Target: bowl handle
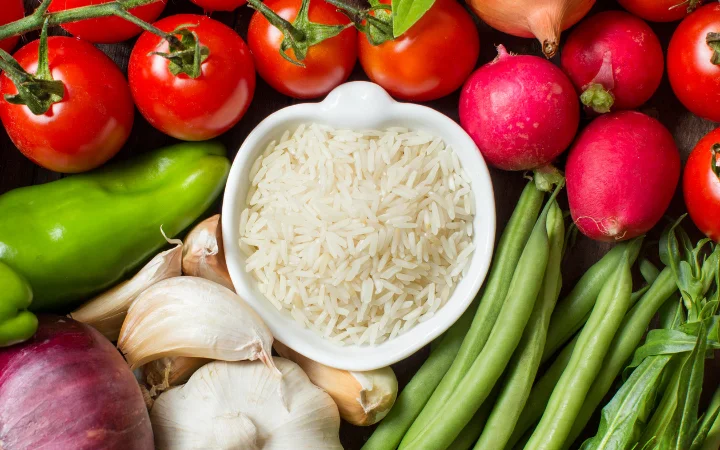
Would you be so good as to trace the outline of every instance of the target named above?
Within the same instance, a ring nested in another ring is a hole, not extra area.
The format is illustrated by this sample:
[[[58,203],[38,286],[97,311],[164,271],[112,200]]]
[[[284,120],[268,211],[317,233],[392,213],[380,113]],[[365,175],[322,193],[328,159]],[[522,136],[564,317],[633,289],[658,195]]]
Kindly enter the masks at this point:
[[[329,93],[327,97],[320,103],[324,112],[331,112],[334,118],[344,122],[352,123],[358,121],[358,111],[362,111],[362,117],[368,118],[386,115],[388,111],[396,102],[383,88],[374,83],[363,81],[356,81],[342,84]]]

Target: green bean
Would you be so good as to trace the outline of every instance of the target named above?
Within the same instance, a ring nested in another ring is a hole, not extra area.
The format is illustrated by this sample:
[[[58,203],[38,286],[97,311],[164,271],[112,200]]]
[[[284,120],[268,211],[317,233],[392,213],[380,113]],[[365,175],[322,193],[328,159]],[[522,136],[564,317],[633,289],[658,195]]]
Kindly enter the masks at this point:
[[[498,385],[481,406],[467,425],[463,429],[456,439],[452,443],[448,448],[448,450],[467,450],[473,447],[483,430],[496,398],[499,392]]]
[[[427,425],[438,408],[446,403],[455,388],[468,371],[473,362],[485,345],[505,300],[512,278],[513,273],[532,231],[543,203],[544,194],[536,188],[534,182],[530,181],[523,190],[516,207],[500,239],[489,275],[486,282],[474,320],[453,363],[432,395],[413,425],[420,428]]]
[[[533,387],[529,397],[510,440],[509,448],[514,448],[518,447],[522,437],[526,437],[525,441],[529,440],[529,436],[524,436],[532,426],[534,426],[542,416],[552,393],[569,361],[578,338],[580,334],[576,334],[572,340],[564,347],[550,366],[536,383]],[[646,286],[633,293],[631,297],[631,304],[634,305],[645,293],[650,287]],[[523,444],[520,448],[524,448]]]
[[[607,353],[601,369],[591,387],[573,426],[569,437],[564,448],[568,448],[577,439],[587,424],[592,415],[612,386],[615,379],[631,358],[635,350],[640,343],[651,321],[659,309],[672,294],[678,290],[671,267],[666,267],[659,275],[646,293],[625,317]]]
[[[547,226],[547,221],[549,210],[559,191],[558,187],[550,198],[537,221],[515,269],[506,298],[496,322],[484,347],[456,388],[445,403],[432,410],[424,409],[422,414],[434,417],[418,426],[418,420],[412,426],[401,443],[400,449],[423,450],[442,450],[448,447],[459,434],[482,404],[502,374],[521,338],[523,330],[529,319],[533,305],[539,293],[549,254],[549,240]]]
[[[603,286],[591,315],[581,332],[569,362],[551,396],[543,416],[526,446],[526,449],[539,450],[557,450],[561,449],[570,432],[575,419],[580,410],[590,388],[600,370],[611,343],[630,305],[632,289],[632,280],[630,256],[631,245],[623,254],[621,261],[614,273]]]
[[[389,413],[380,423],[369,439],[363,446],[362,450],[393,450],[397,448],[405,433],[419,413],[452,363],[458,351],[475,313],[478,303],[476,299],[455,324],[440,338],[433,343],[430,355],[410,381],[401,392]]]
[[[629,242],[618,244],[589,269],[585,273],[566,297],[559,301],[554,311],[549,328],[542,362],[546,361],[566,342],[580,329],[587,320],[592,309],[605,282],[613,274],[626,250],[630,248],[630,264],[632,265],[637,258],[641,247],[641,241],[634,240]]]
[[[555,229],[550,232],[550,254],[541,290],[530,319],[517,348],[507,369],[501,392],[474,450],[495,450],[505,448],[511,436],[530,393],[539,368],[551,315],[557,301],[561,284],[561,266],[563,250],[564,227],[561,209],[555,202],[548,217],[548,227],[552,223]]]
[[[519,444],[524,436],[527,435],[525,441],[529,440],[528,432],[541,418],[554,389],[558,382],[570,359],[579,336],[579,333],[564,347],[550,366],[534,385],[510,439],[507,448],[524,448],[524,443],[521,447]]]

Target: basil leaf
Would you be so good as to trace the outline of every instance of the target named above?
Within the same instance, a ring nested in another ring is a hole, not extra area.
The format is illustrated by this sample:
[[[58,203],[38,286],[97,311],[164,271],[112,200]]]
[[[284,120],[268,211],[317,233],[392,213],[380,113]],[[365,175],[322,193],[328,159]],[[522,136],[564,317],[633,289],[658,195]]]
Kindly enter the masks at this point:
[[[392,0],[393,22],[393,31],[394,37],[398,37],[404,33],[414,25],[433,5],[436,0]]]
[[[584,442],[581,448],[583,450],[625,450],[636,444],[641,434],[642,426],[651,414],[654,401],[654,395],[657,389],[662,372],[671,358],[669,354],[645,359],[622,386],[608,404],[603,408],[598,433],[592,438]]]

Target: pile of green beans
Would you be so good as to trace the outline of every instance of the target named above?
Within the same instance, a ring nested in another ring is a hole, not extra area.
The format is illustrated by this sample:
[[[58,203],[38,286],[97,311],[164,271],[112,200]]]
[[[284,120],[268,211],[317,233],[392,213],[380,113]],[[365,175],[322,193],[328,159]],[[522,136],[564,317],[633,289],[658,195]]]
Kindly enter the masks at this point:
[[[474,303],[471,311],[465,313],[460,320],[448,331],[423,365],[399,396],[394,406],[364,446],[362,450],[393,450],[397,448],[406,432],[415,421],[423,408],[431,408],[445,401],[459,380],[464,376],[472,362],[484,347],[510,287],[512,275],[532,231],[543,203],[544,193],[537,189],[534,182],[529,181],[523,191],[516,207],[500,239],[482,295]],[[470,320],[476,309],[475,318]]]
[[[548,227],[549,213],[559,191],[557,188],[545,206],[536,223],[514,271],[508,292],[499,314],[485,345],[477,357],[473,360],[467,373],[460,381],[444,403],[431,409],[426,407],[404,437],[399,448],[418,450],[426,449],[433,450],[445,449],[454,441],[486,399],[502,374],[521,338],[539,293],[550,253],[550,242]]]
[[[602,366],[605,356],[630,306],[632,290],[632,280],[630,256],[626,249],[615,272],[603,287],[586,325],[582,329],[567,366],[553,392],[543,415],[525,448],[537,450],[560,450],[569,436],[575,420],[596,377]]]
[[[551,316],[559,295],[561,284],[561,266],[563,253],[564,227],[562,212],[557,203],[552,202],[547,227],[553,226],[552,230],[548,229],[550,248],[548,262],[539,296],[535,304],[527,327],[507,369],[501,392],[488,418],[483,431],[474,449],[479,450],[494,450],[504,448],[511,436],[529,395],[540,365]]]

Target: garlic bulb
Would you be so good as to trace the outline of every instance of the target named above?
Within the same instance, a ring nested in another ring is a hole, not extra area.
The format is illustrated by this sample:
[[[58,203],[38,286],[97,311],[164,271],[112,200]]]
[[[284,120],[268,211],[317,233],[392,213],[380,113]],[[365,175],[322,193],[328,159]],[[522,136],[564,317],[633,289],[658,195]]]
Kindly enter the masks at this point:
[[[162,392],[173,386],[177,386],[186,383],[193,373],[203,366],[211,361],[211,359],[176,356],[178,357],[165,357],[151,362],[145,365],[141,368],[144,381],[150,387],[149,394],[154,398]]]
[[[339,439],[340,420],[337,408],[328,394],[313,385],[298,365],[282,358],[274,358],[274,364],[282,373],[282,378],[276,377],[269,368],[258,362],[212,362],[199,369],[185,385],[166,391],[158,397],[151,412],[151,420],[155,437],[156,448],[160,450],[196,450],[203,449],[226,450],[246,449],[259,450],[327,450],[342,449]]]
[[[111,341],[116,341],[127,312],[131,305],[142,292],[159,281],[181,275],[181,265],[183,249],[182,241],[177,240],[167,240],[172,244],[177,245],[173,248],[157,255],[136,274],[133,278],[118,285],[106,292],[85,303],[69,315],[71,318],[77,321],[88,324],[96,329]]]
[[[191,231],[186,238],[186,242],[183,250],[182,269],[185,275],[195,276],[211,280],[228,288],[234,290],[228,271],[224,255],[222,236],[220,225],[220,215],[215,215],[202,222]]]
[[[337,369],[320,364],[298,353],[276,340],[273,347],[281,356],[298,364],[306,373],[313,384],[325,390],[333,399],[337,405],[342,418],[353,425],[364,426],[372,425],[383,419],[391,409],[397,397],[398,385],[396,377],[393,371],[390,367],[364,372],[353,372]]]
[[[159,282],[143,292],[131,306],[121,329],[118,346],[133,369],[155,360],[165,357],[184,356],[229,361],[259,359],[272,368],[271,349],[273,339],[272,334],[260,318],[237,294],[214,282],[196,277],[176,277]]]

